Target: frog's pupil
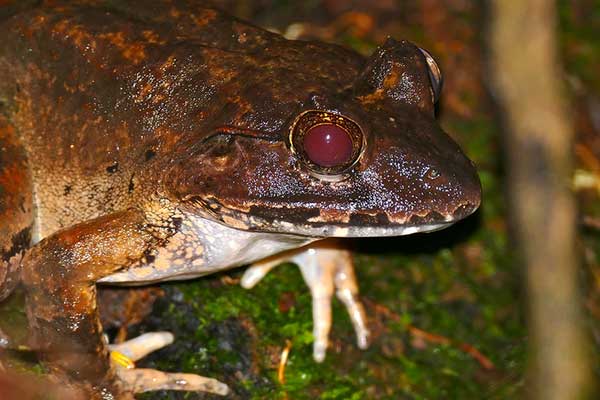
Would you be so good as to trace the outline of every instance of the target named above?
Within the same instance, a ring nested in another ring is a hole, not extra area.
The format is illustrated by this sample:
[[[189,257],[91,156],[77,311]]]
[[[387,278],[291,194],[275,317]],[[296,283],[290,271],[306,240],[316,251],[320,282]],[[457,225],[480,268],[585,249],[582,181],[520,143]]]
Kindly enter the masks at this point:
[[[353,145],[352,141],[349,135],[345,130],[338,126],[333,124],[322,124],[309,129],[304,136],[303,141],[303,147],[306,154],[311,161],[317,165],[323,167],[333,167],[342,165],[348,163],[352,155]]]

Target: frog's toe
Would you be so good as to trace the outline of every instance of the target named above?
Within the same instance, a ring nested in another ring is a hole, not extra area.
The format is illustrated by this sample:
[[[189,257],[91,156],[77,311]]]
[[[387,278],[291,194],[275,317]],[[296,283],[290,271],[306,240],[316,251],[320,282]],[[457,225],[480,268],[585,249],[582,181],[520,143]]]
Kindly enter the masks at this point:
[[[256,262],[249,266],[245,271],[241,279],[240,283],[242,287],[246,289],[250,289],[253,287],[261,280],[276,266],[288,260],[290,258],[286,256],[279,256],[277,257],[270,257],[266,259]]]
[[[111,359],[118,364],[123,365],[127,363],[127,359],[134,361],[140,360],[147,355],[153,352],[173,343],[175,337],[169,332],[150,332],[118,344],[112,344],[108,346],[111,353]]]
[[[314,339],[313,346],[313,358],[318,362],[322,362],[325,358],[331,326],[331,299],[332,295],[327,293],[322,293],[316,296],[313,291],[313,335]]]
[[[244,289],[251,289],[267,275],[274,268],[280,264],[292,260],[294,254],[296,254],[299,250],[291,250],[293,251],[288,251],[268,257],[254,263],[248,267],[242,276],[240,283]]]
[[[369,337],[370,333],[366,325],[366,317],[363,305],[357,297],[357,295],[349,290],[337,288],[336,294],[339,300],[344,304],[352,322],[357,339],[357,346],[361,349],[367,349],[369,342]]]
[[[225,384],[215,379],[204,377],[198,375],[185,373],[173,373],[150,369],[132,368],[134,369],[117,368],[117,374],[125,389],[135,393],[160,390],[197,391],[212,393],[225,396],[229,393],[229,387]]]

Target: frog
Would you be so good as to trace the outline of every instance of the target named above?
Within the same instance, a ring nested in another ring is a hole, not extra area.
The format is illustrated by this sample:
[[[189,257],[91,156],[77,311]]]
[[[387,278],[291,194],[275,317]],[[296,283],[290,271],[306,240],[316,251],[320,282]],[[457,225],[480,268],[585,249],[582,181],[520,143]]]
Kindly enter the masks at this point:
[[[193,374],[135,368],[135,361],[173,341],[171,332],[151,332],[119,344],[108,344],[98,314],[97,287],[103,285],[139,286],[195,278],[250,264],[240,282],[251,289],[276,266],[287,260],[298,265],[313,298],[313,352],[316,362],[324,359],[331,327],[331,303],[335,295],[347,309],[361,349],[368,345],[369,333],[351,255],[343,244],[345,238],[399,236],[440,230],[475,213],[481,202],[481,186],[474,164],[437,122],[435,109],[443,81],[439,65],[427,51],[406,40],[387,39],[368,58],[342,46],[315,41],[291,40],[233,17],[202,0],[154,0],[142,3],[113,0],[46,0],[29,3],[7,2],[0,13],[0,224],[0,299],[5,298],[19,285],[24,288],[31,335],[30,344],[53,377],[84,399],[132,399],[135,393],[160,389],[210,392],[226,396],[230,389],[223,382]]]

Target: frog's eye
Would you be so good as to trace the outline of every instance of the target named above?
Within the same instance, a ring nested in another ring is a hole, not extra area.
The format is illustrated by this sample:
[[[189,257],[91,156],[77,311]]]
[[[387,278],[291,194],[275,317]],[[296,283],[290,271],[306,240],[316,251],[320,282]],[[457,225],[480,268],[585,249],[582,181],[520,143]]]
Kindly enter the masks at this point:
[[[311,110],[300,114],[293,123],[290,132],[290,144],[292,150],[311,171],[316,172],[319,176],[326,175],[332,176],[341,174],[353,166],[358,160],[362,151],[364,138],[360,127],[353,121],[345,117],[325,111]]]
[[[306,154],[311,161],[317,165],[327,168],[336,166],[348,163],[352,155],[352,141],[349,134],[342,128],[334,124],[327,123],[312,127],[305,133],[303,141],[303,147]]]
[[[419,49],[425,57],[428,67],[428,71],[434,98],[434,104],[438,101],[441,93],[443,82],[443,77],[439,66],[435,60],[429,52],[419,47]]]

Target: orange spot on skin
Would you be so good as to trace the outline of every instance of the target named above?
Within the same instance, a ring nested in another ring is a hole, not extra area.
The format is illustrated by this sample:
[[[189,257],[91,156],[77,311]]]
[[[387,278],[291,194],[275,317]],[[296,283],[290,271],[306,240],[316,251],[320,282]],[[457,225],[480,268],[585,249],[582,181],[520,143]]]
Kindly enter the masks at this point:
[[[385,97],[385,93],[383,89],[378,89],[371,93],[367,95],[357,97],[364,105],[373,104],[380,101]]]
[[[178,9],[174,8],[171,8],[169,13],[172,18],[178,19],[180,17],[181,13]]]
[[[198,15],[191,15],[191,17],[194,22],[198,27],[202,27],[207,25],[213,21],[217,16],[216,10],[212,10],[208,9],[207,10],[203,10],[202,14]]]
[[[144,44],[140,42],[127,42],[125,36],[123,32],[118,32],[114,33],[108,33],[97,36],[102,39],[107,40],[114,46],[121,51],[121,55],[126,59],[130,61],[134,64],[138,64],[146,58],[146,53]]]
[[[153,87],[151,83],[147,83],[141,87],[139,91],[138,95],[135,100],[136,103],[144,102],[153,91]]]
[[[123,51],[123,57],[131,61],[135,64],[137,64],[142,61],[146,58],[145,47],[141,44],[135,44],[130,46]]]
[[[393,69],[385,79],[383,83],[383,87],[388,88],[394,88],[399,85],[398,84],[400,80],[399,78],[398,71]]]
[[[14,128],[10,125],[3,125],[5,126],[0,125],[0,137],[13,137],[14,135]],[[4,122],[4,118],[3,117],[0,121],[0,122]]]
[[[60,37],[66,41],[70,41],[79,49],[83,52],[90,51],[94,51],[96,48],[96,42],[93,36],[81,25],[71,25],[71,21],[67,20],[62,20],[56,24],[52,30],[52,33]]]
[[[16,166],[12,166],[7,168],[3,168],[0,172],[0,187],[5,188],[3,189],[10,193],[15,193],[19,189],[23,187],[25,181],[25,177],[20,169]]]
[[[45,24],[47,19],[45,15],[39,15],[31,19],[29,27],[32,31],[36,31],[41,29]]]
[[[30,39],[32,38],[35,32],[41,30],[44,25],[45,25],[46,21],[46,17],[41,15],[30,19],[26,25],[21,24],[19,27],[21,34]],[[2,7],[2,4],[0,4],[0,7]]]
[[[163,64],[161,67],[161,69],[163,72],[170,68],[175,64],[176,58],[172,55],[168,57],[168,58]]]
[[[166,43],[166,41],[160,39],[159,35],[155,32],[150,30],[143,30],[142,35],[146,40],[148,43],[153,44],[157,44],[161,45]]]
[[[9,193],[18,193],[24,186],[27,180],[26,172],[25,171],[20,163],[11,163],[0,170],[0,187]],[[12,126],[7,126],[0,128],[0,137],[14,137],[14,130]]]

